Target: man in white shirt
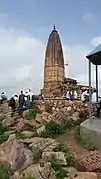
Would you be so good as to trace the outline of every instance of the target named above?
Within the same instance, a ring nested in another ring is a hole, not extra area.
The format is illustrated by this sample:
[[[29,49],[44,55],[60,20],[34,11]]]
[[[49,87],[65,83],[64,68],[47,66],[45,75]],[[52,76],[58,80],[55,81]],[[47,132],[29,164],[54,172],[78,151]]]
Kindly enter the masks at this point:
[[[84,103],[85,99],[85,91],[83,91],[81,95],[81,99]]]
[[[77,99],[78,95],[77,96],[77,91],[75,89],[74,94],[74,99]]]
[[[32,102],[32,98],[33,94],[29,88],[30,101],[31,102]]]
[[[96,103],[96,90],[94,90],[92,96],[92,103]]]
[[[66,99],[69,100],[70,98],[69,91],[67,91],[66,95]]]
[[[4,103],[2,102],[7,100],[7,93],[6,92],[2,92],[1,95],[1,102]]]
[[[85,100],[89,98],[89,94],[86,88],[82,93],[81,95],[81,99],[83,102],[87,101]]]
[[[28,90],[26,90],[25,94],[28,98],[29,97],[30,102],[32,102],[32,98],[33,94],[29,88]]]

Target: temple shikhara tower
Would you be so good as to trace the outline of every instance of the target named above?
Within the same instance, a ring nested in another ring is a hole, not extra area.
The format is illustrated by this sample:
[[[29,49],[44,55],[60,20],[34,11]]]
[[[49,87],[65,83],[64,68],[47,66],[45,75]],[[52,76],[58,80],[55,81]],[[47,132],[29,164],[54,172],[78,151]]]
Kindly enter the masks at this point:
[[[59,35],[54,25],[54,28],[51,33],[49,37],[46,49],[45,59],[44,70],[44,88],[48,88],[55,85],[62,84],[64,81],[65,76],[64,61],[63,51]]]
[[[64,58],[62,46],[59,34],[57,30],[54,25],[54,27],[52,31],[49,36],[46,48],[45,56],[44,69],[44,83],[42,91],[41,89],[41,94],[43,94],[46,98],[62,97],[66,96],[66,93],[67,89],[70,90],[77,90],[79,95],[81,90],[81,89],[86,87],[87,86],[77,84],[77,80],[71,78],[65,77],[65,69]]]

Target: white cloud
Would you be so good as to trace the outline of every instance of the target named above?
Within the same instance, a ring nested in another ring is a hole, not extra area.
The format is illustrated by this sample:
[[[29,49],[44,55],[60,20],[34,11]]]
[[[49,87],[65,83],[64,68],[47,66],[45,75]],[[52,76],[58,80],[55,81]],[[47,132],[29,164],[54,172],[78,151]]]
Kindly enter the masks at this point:
[[[44,47],[43,43],[39,40],[38,40],[33,37],[27,36],[28,35],[24,36],[20,35],[20,30],[18,35],[18,32],[17,34],[15,29],[11,30],[12,29],[7,29],[0,27],[0,88],[6,90],[10,91],[8,92],[10,93],[14,92],[13,90],[12,92],[12,87],[14,88],[15,85],[15,91],[16,92],[24,88],[28,87],[29,83],[29,77],[33,79],[34,79],[34,85],[33,83],[34,92],[38,92],[42,85],[42,80],[43,74],[42,74],[44,58]]]
[[[91,22],[93,19],[94,18],[92,13],[85,13],[83,16],[83,20],[86,21]]]
[[[78,82],[85,84],[88,82],[88,75],[87,77],[88,69],[88,60],[85,58],[89,51],[89,48],[88,48],[82,44],[80,44],[82,45],[78,44],[74,46],[69,47],[71,46],[64,46],[65,59],[70,59],[65,61],[68,61],[69,66],[68,68],[69,72],[67,74],[71,77],[76,78]]]
[[[101,44],[101,36],[97,36],[99,37],[94,37],[91,42],[92,45],[96,47],[97,45]]]
[[[69,63],[69,68],[68,66],[69,73],[69,77],[73,77],[73,78],[77,79],[78,82],[82,84],[87,84],[89,83],[88,68],[88,60],[86,59],[86,55],[92,50],[88,47],[82,44],[77,45],[73,46],[69,47],[71,46],[64,46],[65,61]],[[92,63],[91,68],[91,74],[92,86],[95,87],[96,87],[96,74],[95,67]],[[98,71],[99,88],[99,92],[101,95],[101,78],[100,80],[101,72],[100,68],[99,66]],[[65,73],[68,74],[68,72]]]
[[[34,35],[30,34],[24,30],[24,34],[23,31],[19,29],[9,28],[9,29],[2,26],[0,26],[0,92],[3,90],[8,91],[6,92],[10,95],[17,92],[20,92],[20,90],[25,89],[31,86],[34,92],[37,93],[39,92],[43,85],[43,79],[44,61],[44,57],[45,47],[44,43],[35,37]],[[89,48],[82,44],[78,44],[74,46],[69,46],[69,43],[68,45],[64,45],[64,50],[65,62],[69,62],[69,77],[71,77],[75,78],[81,83],[87,84],[88,80],[88,62],[86,58],[85,60],[85,57],[88,53],[90,51]],[[94,69],[92,73],[95,73]],[[60,33],[60,37],[61,39],[61,35]]]

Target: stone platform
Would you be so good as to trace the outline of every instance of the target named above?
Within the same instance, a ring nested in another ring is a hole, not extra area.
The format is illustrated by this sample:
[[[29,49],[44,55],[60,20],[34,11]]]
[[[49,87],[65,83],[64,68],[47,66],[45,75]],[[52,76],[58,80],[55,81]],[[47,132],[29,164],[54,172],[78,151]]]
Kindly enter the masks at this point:
[[[93,117],[90,121],[90,119],[88,119],[82,123],[81,122],[80,129],[80,133],[82,137],[83,138],[88,140],[86,141],[93,143],[97,148],[97,149],[101,150],[101,118],[99,119],[94,118],[93,120]]]

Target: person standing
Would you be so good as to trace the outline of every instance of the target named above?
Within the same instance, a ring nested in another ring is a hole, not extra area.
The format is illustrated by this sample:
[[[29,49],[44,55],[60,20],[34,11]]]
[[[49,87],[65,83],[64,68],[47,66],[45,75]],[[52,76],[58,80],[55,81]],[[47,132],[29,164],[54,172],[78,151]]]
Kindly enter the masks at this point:
[[[94,90],[92,94],[92,103],[96,103],[96,90]]]
[[[11,107],[13,112],[15,112],[16,107],[16,103],[14,97],[12,96],[9,101],[8,105]]]
[[[1,95],[1,103],[3,104],[4,101],[7,101],[7,93],[6,92],[2,92]]]
[[[74,90],[70,90],[72,91],[69,91],[70,100],[73,101],[74,99]]]
[[[87,89],[84,89],[81,95],[81,100],[84,102],[88,102],[89,100],[89,94]]]
[[[70,98],[69,90],[67,90],[66,95],[66,99],[69,100]]]
[[[78,96],[77,92],[78,91],[74,90],[74,99],[77,100]]]
[[[21,91],[21,94],[19,96],[19,107],[22,108],[23,108],[23,107],[25,104],[25,94],[24,96],[23,91]]]
[[[33,94],[30,89],[29,90],[30,102],[32,102],[32,98]]]
[[[29,90],[26,90],[25,95],[25,101],[26,107],[28,107],[29,109],[30,105],[30,97]]]

